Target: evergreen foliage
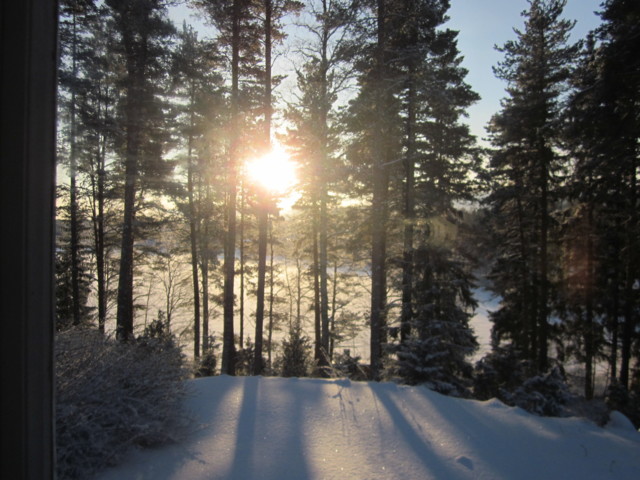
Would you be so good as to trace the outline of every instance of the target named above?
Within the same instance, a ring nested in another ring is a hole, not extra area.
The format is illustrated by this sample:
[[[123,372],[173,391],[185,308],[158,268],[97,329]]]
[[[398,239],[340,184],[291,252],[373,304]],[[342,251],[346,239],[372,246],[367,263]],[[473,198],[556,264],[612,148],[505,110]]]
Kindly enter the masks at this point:
[[[602,4],[602,25],[588,37],[574,80],[575,90],[570,98],[567,113],[566,140],[576,162],[570,186],[575,207],[573,215],[568,216],[567,223],[579,221],[581,213],[586,220],[590,242],[584,258],[588,265],[588,295],[577,303],[587,320],[579,323],[583,332],[584,353],[588,367],[607,341],[612,377],[629,389],[632,375],[631,360],[634,342],[637,342],[637,317],[638,293],[635,287],[640,276],[638,250],[637,179],[638,150],[637,145],[639,127],[638,106],[640,62],[634,52],[639,45],[638,24],[640,17],[640,7],[636,2],[609,0]]]
[[[282,343],[282,356],[278,359],[281,366],[280,375],[284,377],[303,377],[308,376],[312,362],[310,354],[312,350],[309,338],[304,335],[301,328],[298,326],[291,329],[288,337]]]
[[[416,275],[414,289],[416,311],[411,326],[411,334],[394,349],[397,359],[392,371],[408,384],[425,384],[435,390],[448,395],[459,396],[469,396],[470,381],[473,368],[466,358],[477,349],[477,341],[469,325],[470,311],[476,304],[471,292],[471,280],[459,263],[449,258],[447,252],[433,247],[424,247],[415,251]]]
[[[55,259],[55,292],[56,304],[55,308],[56,316],[55,322],[57,331],[80,325],[87,326],[91,324],[96,310],[88,302],[94,279],[90,271],[90,250],[78,241],[76,256],[76,274],[77,286],[74,294],[73,262],[71,253],[72,245],[70,241],[70,224],[68,215],[58,213]],[[84,229],[79,228],[79,234],[84,233]],[[75,309],[74,302],[78,303],[76,312]],[[79,215],[77,220],[81,219],[83,215]],[[69,210],[63,207],[58,210]],[[83,226],[80,221],[78,226]],[[75,318],[76,313],[80,316]]]
[[[196,364],[195,377],[203,377],[216,375],[218,366],[217,353],[216,353],[219,348],[219,344],[216,344],[216,340],[214,336],[211,335],[207,343],[208,347],[204,349]]]
[[[448,0],[264,0],[190,1],[213,27],[212,38],[200,38],[186,22],[178,36],[167,15],[167,3],[156,0],[64,0],[60,20],[59,164],[66,171],[59,195],[56,258],[56,328],[62,336],[71,325],[90,325],[96,315],[100,332],[115,323],[118,337],[131,343],[132,357],[126,345],[98,367],[118,374],[129,358],[166,356],[172,369],[178,345],[170,330],[180,320],[184,331],[193,332],[194,375],[233,374],[330,375],[379,380],[382,372],[404,383],[427,385],[445,394],[499,399],[541,415],[565,414],[569,397],[561,368],[577,362],[587,400],[597,396],[597,366],[609,363],[608,403],[637,422],[640,282],[638,184],[640,5],[630,0],[604,0],[601,25],[582,42],[568,42],[574,22],[562,18],[566,0],[530,0],[515,38],[497,49],[505,55],[494,74],[507,83],[507,95],[488,127],[492,148],[487,171],[482,170],[483,153],[463,119],[478,96],[467,83],[455,32],[446,28]],[[242,162],[263,153],[277,135],[298,165],[300,197],[292,213],[278,217],[276,203],[243,179]],[[477,266],[485,268],[500,305],[491,315],[493,350],[472,369],[468,359],[478,346],[469,323],[476,302],[472,296]],[[285,102],[275,94],[284,78],[271,73],[297,12],[303,41],[296,53],[295,86]],[[163,309],[136,340],[134,322],[143,281],[149,299],[164,287]],[[339,351],[359,336],[364,318],[368,321],[370,365]],[[257,300],[256,345],[245,339],[246,300]],[[212,334],[216,303],[224,307],[220,366]],[[279,107],[286,103],[287,132],[276,131]],[[459,205],[474,205],[482,194],[483,207],[465,215]],[[177,279],[191,282],[190,294],[174,291]],[[288,333],[282,343],[278,330],[288,317]],[[240,336],[233,334],[240,313]]]
[[[554,206],[559,200],[560,174],[566,160],[559,153],[561,126],[561,97],[566,92],[574,61],[579,51],[579,45],[569,45],[568,38],[574,23],[561,18],[566,0],[531,0],[529,9],[524,12],[525,29],[516,31],[517,39],[509,41],[499,49],[506,56],[494,71],[498,77],[508,82],[508,97],[502,102],[502,111],[494,116],[490,126],[491,140],[495,149],[491,161],[492,189],[487,201],[493,207],[494,231],[501,239],[498,256],[491,274],[495,290],[503,299],[501,308],[492,314],[495,341],[509,341],[541,372],[546,371],[551,327],[549,323],[551,297],[554,275],[552,265],[557,264],[552,247],[557,230],[552,214]]]
[[[557,365],[545,374],[530,376],[531,368],[530,361],[522,358],[521,354],[512,348],[496,348],[475,365],[474,396],[481,400],[497,398],[508,405],[517,406],[531,413],[543,416],[563,416],[569,414],[570,406],[575,398],[569,389],[562,367]]]

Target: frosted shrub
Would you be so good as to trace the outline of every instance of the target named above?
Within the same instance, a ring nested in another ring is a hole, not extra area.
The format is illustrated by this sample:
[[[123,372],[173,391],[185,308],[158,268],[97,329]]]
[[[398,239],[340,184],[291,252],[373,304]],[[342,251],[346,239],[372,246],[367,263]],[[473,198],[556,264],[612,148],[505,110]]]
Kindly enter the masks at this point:
[[[474,390],[474,396],[481,400],[487,400],[494,397],[511,406],[517,406],[531,413],[543,416],[560,416],[568,413],[567,405],[575,400],[570,391],[560,367],[555,366],[548,373],[530,377],[526,374],[530,369],[530,363],[521,359],[517,351],[510,348],[497,348],[478,362],[475,367]]]
[[[361,365],[360,360],[361,362],[360,356],[352,357],[349,350],[345,350],[342,354],[336,354],[333,363],[333,368],[334,376],[342,377],[346,377],[352,380],[361,381],[368,380],[369,375],[365,366]]]
[[[616,410],[628,417],[635,427],[640,429],[640,390],[637,383],[633,385],[636,389],[632,388],[630,392],[622,385],[615,381],[607,388],[605,395],[605,401],[610,410]]]
[[[216,351],[219,349],[219,345],[216,341],[215,336],[209,336],[208,347],[203,349],[202,355],[198,361],[196,359],[194,375],[196,377],[204,377],[217,375],[216,374],[218,364]]]
[[[529,362],[521,359],[521,357],[517,351],[509,347],[505,348],[498,347],[489,353],[476,363],[474,375],[474,395],[477,399],[486,400],[493,398],[497,398],[507,403],[510,397],[510,393],[523,384],[527,377],[527,372],[530,368]]]
[[[180,407],[185,392],[183,358],[178,348],[165,337],[152,337],[148,335],[126,344],[105,338],[96,331],[84,330],[69,330],[58,334],[56,340],[56,437],[58,478],[88,478],[90,474],[117,462],[130,446],[151,446],[174,441],[187,420]]]
[[[526,380],[520,387],[516,389],[512,396],[512,403],[532,413],[543,416],[560,416],[565,414],[565,406],[573,399],[560,368],[556,366],[546,374],[533,377]]]

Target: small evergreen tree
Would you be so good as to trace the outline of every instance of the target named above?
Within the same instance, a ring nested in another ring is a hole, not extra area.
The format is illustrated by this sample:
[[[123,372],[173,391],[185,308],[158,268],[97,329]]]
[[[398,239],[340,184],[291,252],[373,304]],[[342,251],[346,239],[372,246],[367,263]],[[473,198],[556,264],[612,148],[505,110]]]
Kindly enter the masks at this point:
[[[312,349],[310,339],[303,335],[302,330],[298,325],[290,330],[288,337],[282,342],[282,357],[280,358],[281,368],[281,376],[286,377],[303,377],[308,376],[311,359],[311,353]]]
[[[469,323],[471,315],[469,308],[475,308],[476,304],[471,292],[471,279],[460,264],[436,247],[431,246],[419,248],[415,253],[416,265],[416,282],[413,289],[415,297],[414,302],[416,309],[411,331],[403,343],[394,348],[398,360],[391,371],[409,385],[424,384],[435,390],[448,395],[459,396],[468,396],[473,367],[466,358],[477,349],[477,342]]]

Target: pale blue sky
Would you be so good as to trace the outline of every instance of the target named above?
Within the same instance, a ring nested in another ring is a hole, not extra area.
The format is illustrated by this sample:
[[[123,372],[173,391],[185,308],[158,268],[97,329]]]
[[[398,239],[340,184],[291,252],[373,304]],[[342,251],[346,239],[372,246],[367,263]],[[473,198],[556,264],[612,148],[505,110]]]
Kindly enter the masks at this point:
[[[469,109],[469,124],[473,133],[480,139],[485,136],[485,127],[491,116],[500,109],[500,99],[504,97],[504,83],[494,77],[492,69],[502,58],[501,54],[494,49],[494,45],[502,45],[507,41],[515,38],[514,28],[522,28],[524,20],[520,13],[528,8],[528,0],[450,0],[451,7],[448,13],[450,20],[447,26],[460,32],[458,38],[458,46],[464,57],[464,65],[469,71],[467,81],[481,97],[480,101]],[[565,18],[577,21],[572,38],[573,42],[583,38],[600,23],[600,17],[593,12],[599,11],[602,0],[568,0],[564,13]],[[185,18],[197,28],[203,28],[201,21],[195,20],[184,6],[172,9],[171,16],[179,26]],[[287,81],[280,87],[287,88]]]
[[[494,77],[492,69],[502,58],[502,54],[494,49],[494,45],[502,45],[507,41],[515,38],[514,28],[523,29],[524,20],[520,13],[528,8],[528,2],[524,0],[451,0],[451,7],[448,14],[450,18],[449,27],[460,32],[458,38],[458,46],[464,57],[464,65],[469,71],[467,81],[482,98],[479,102],[469,109],[469,123],[474,134],[480,138],[486,135],[484,128],[491,117],[500,107],[500,99],[505,96],[504,83]],[[577,21],[573,31],[572,41],[576,41],[584,37],[600,23],[600,17],[593,12],[600,11],[601,0],[568,0],[563,16],[568,19]]]

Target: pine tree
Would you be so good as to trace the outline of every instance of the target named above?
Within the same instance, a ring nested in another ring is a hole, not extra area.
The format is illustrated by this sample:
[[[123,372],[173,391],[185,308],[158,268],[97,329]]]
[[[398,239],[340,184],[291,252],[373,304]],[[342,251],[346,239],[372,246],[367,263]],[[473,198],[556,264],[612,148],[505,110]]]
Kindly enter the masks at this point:
[[[85,322],[81,315],[81,310],[85,307],[81,304],[86,302],[86,292],[81,294],[81,266],[80,251],[82,247],[80,235],[81,226],[79,192],[78,182],[79,144],[78,132],[79,128],[78,109],[78,94],[84,83],[81,74],[81,58],[86,55],[87,43],[82,37],[88,28],[91,17],[94,13],[95,7],[92,1],[84,0],[73,0],[62,3],[60,12],[61,66],[61,71],[59,76],[62,89],[68,93],[68,98],[59,96],[68,113],[68,156],[67,154],[69,185],[68,189],[69,207],[69,244],[68,250],[69,256],[70,286],[69,299],[71,303],[72,322],[75,326]]]
[[[283,41],[284,35],[282,21],[283,17],[293,12],[298,12],[302,7],[302,3],[291,0],[262,0],[260,10],[263,29],[264,62],[263,83],[263,148],[267,151],[271,151],[272,123],[273,109],[272,92],[274,84],[272,70],[272,62],[274,43]],[[264,367],[261,363],[263,346],[263,328],[265,299],[266,265],[269,223],[269,203],[273,201],[267,197],[268,192],[259,192],[258,223],[258,284],[257,293],[254,374],[257,375],[261,374]]]
[[[243,145],[243,140],[249,138],[247,126],[242,120],[257,103],[256,80],[260,74],[260,47],[259,43],[261,28],[254,14],[257,0],[226,0],[222,1],[198,0],[193,3],[201,9],[218,30],[220,46],[230,59],[230,86],[228,134],[228,155],[225,168],[227,189],[225,218],[226,228],[224,247],[223,349],[221,367],[222,373],[234,375],[235,365],[234,307],[235,301],[234,287],[235,281],[235,258],[237,230],[237,191],[239,182],[240,160],[245,153],[242,148],[255,148],[251,144]]]
[[[326,364],[330,340],[330,327],[328,277],[328,258],[330,254],[329,235],[329,218],[335,210],[335,192],[341,168],[338,158],[338,134],[336,126],[336,104],[338,96],[344,89],[350,77],[349,66],[353,50],[347,34],[349,27],[353,24],[356,11],[352,1],[321,0],[308,3],[307,7],[311,15],[311,21],[304,25],[305,30],[313,34],[314,41],[306,45],[302,52],[304,63],[296,69],[297,83],[300,94],[297,101],[287,113],[287,118],[293,125],[287,133],[287,140],[300,167],[300,183],[299,190],[305,193],[295,207],[309,211],[309,216],[314,263],[315,328],[314,353],[317,362]]]
[[[174,31],[173,27],[166,18],[166,8],[162,2],[142,0],[131,1],[110,0],[106,3],[110,8],[113,16],[111,25],[118,33],[118,53],[122,59],[124,70],[122,81],[123,91],[121,110],[123,121],[123,142],[121,153],[124,169],[123,217],[118,292],[117,335],[120,340],[132,339],[133,329],[134,247],[136,215],[140,208],[138,196],[141,191],[158,189],[164,186],[163,182],[173,166],[162,159],[164,144],[164,113],[160,98],[163,79],[166,73],[167,41]]]
[[[363,197],[370,201],[368,228],[371,245],[371,264],[370,355],[372,378],[379,379],[382,370],[383,346],[387,341],[387,239],[389,223],[389,187],[395,158],[400,157],[399,107],[397,98],[393,94],[397,92],[397,70],[392,57],[392,33],[400,30],[397,22],[400,17],[394,14],[398,4],[384,0],[380,0],[371,4],[359,17],[356,41],[360,46],[355,64],[359,89],[357,97],[350,102],[346,127],[352,138],[348,150],[349,161],[355,170],[354,180],[359,183]]]
[[[209,335],[208,328],[208,298],[201,299],[207,313],[203,315],[202,332],[201,327],[199,264],[203,266],[203,287],[207,291],[208,281],[204,276],[208,273],[209,255],[204,251],[206,246],[210,244],[209,235],[203,236],[202,231],[211,219],[213,206],[210,192],[215,162],[220,156],[218,152],[221,141],[217,132],[225,120],[226,110],[222,92],[221,59],[214,42],[199,39],[193,29],[184,25],[180,37],[180,43],[174,55],[173,75],[174,93],[183,100],[179,105],[179,130],[177,134],[182,141],[182,148],[185,149],[186,193],[181,191],[176,197],[176,203],[188,221],[189,229],[189,245],[191,260],[194,318],[194,357],[199,358],[202,338],[202,351],[207,351]],[[186,204],[179,199],[187,196]]]

